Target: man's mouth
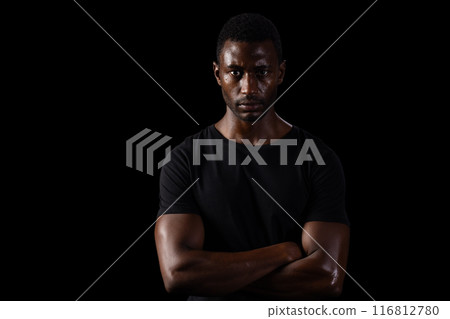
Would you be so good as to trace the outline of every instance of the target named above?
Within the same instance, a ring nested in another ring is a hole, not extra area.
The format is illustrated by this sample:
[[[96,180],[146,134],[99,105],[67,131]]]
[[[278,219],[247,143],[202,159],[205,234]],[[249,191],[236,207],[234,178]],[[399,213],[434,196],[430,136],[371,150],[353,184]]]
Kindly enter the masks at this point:
[[[264,105],[262,103],[258,102],[243,102],[245,103],[240,103],[238,106],[240,109],[246,112],[252,112],[257,111],[263,109]]]

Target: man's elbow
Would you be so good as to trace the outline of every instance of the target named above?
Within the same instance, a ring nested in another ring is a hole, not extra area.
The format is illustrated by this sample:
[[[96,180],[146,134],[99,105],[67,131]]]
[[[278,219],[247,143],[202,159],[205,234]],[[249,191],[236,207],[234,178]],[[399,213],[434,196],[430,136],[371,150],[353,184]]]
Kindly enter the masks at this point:
[[[320,276],[319,274],[314,284],[311,286],[311,290],[306,294],[306,298],[311,298],[311,300],[332,300],[337,298],[341,296],[343,289],[343,282],[344,276],[341,271],[335,270],[331,270],[322,270]]]
[[[307,289],[302,285],[295,287],[294,290],[287,291],[285,297],[292,300],[332,300],[337,298],[342,295],[343,287],[343,276],[337,275],[336,273],[328,272],[322,272],[317,278],[313,285],[310,286],[310,289]]]
[[[174,271],[167,271],[163,276],[163,281],[165,289],[169,294],[183,293],[185,289],[185,286],[179,272],[176,270],[172,270]]]
[[[328,293],[329,297],[333,298],[337,298],[340,296],[341,296],[343,289],[343,285],[339,283],[334,283],[329,286]]]
[[[166,275],[167,276],[163,276],[163,281],[165,290],[169,293],[172,294],[172,293],[176,293],[177,289],[176,283],[173,278],[174,277],[170,276]]]
[[[327,283],[324,290],[324,294],[329,298],[337,298],[342,295],[343,287],[343,282],[344,276],[341,272],[337,270],[333,272],[328,274],[326,279]]]

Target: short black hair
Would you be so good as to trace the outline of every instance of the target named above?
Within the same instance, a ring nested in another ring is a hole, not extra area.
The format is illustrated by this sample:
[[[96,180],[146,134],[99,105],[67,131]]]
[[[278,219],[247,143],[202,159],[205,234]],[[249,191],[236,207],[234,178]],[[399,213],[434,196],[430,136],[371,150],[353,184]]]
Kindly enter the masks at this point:
[[[282,61],[282,49],[280,36],[276,27],[270,20],[260,14],[254,13],[244,13],[233,17],[227,21],[220,31],[217,42],[216,53],[217,62],[220,62],[220,55],[225,42],[229,40],[240,42],[260,42],[268,39],[272,40],[276,50],[279,62],[280,64]]]

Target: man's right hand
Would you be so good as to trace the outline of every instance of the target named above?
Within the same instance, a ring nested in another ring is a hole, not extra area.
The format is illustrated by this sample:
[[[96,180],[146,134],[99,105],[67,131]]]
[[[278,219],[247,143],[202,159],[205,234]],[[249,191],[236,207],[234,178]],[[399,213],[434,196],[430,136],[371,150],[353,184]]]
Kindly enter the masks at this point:
[[[287,256],[287,258],[288,262],[292,262],[302,258],[302,256],[303,256],[300,248],[298,244],[294,242],[290,241],[288,242],[283,242],[284,246]]]

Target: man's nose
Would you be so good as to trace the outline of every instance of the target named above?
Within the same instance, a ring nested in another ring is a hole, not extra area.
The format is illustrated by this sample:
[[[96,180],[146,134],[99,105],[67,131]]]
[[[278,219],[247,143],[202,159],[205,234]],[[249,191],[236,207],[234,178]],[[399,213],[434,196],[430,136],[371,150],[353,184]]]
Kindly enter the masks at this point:
[[[241,93],[247,95],[253,95],[258,93],[258,82],[254,74],[249,73],[245,73],[243,77],[241,79]]]

